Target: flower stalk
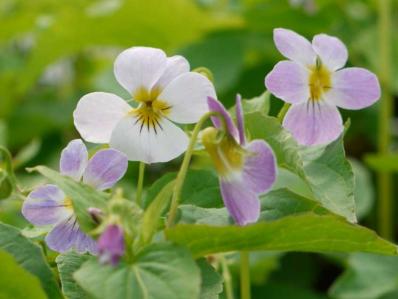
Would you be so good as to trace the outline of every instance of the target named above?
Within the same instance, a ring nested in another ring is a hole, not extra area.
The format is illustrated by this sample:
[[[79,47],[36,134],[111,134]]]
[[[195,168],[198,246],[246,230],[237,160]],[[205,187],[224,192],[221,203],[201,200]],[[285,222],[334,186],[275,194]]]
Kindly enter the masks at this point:
[[[240,271],[240,275],[241,295],[241,299],[250,299],[251,297],[250,282],[250,273],[249,256],[249,252],[245,251],[241,251],[240,254],[241,266]]]
[[[145,163],[143,162],[139,162],[139,170],[137,186],[136,193],[136,197],[135,199],[138,206],[141,206],[142,204],[142,196],[144,180],[145,170]]]
[[[202,116],[200,120],[196,124],[192,134],[188,148],[185,153],[184,158],[177,176],[174,188],[171,204],[167,221],[167,227],[173,227],[174,223],[177,214],[178,204],[179,206],[181,192],[185,179],[191,159],[199,132],[204,124],[210,117],[214,116],[218,116],[218,113],[214,112],[208,112]]]
[[[379,133],[378,148],[381,155],[385,155],[389,153],[391,142],[391,130],[390,123],[393,116],[394,106],[393,99],[391,93],[391,27],[391,0],[378,0],[379,16],[379,27],[380,63],[379,76],[383,90],[383,94],[380,105],[379,116]],[[392,216],[393,206],[391,190],[392,188],[392,179],[391,174],[381,171],[378,174],[378,183],[379,181],[378,196],[378,218],[379,232],[382,237],[392,239],[394,234],[393,229],[393,223]]]

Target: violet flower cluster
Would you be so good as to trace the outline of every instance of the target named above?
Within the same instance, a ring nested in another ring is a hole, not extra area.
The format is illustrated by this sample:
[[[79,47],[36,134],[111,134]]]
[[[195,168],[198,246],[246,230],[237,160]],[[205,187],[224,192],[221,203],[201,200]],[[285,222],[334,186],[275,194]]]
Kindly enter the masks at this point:
[[[258,220],[260,213],[259,196],[269,191],[277,177],[277,162],[272,149],[264,140],[247,140],[244,123],[244,115],[240,95],[236,100],[236,125],[223,105],[217,99],[213,84],[203,75],[191,71],[188,61],[182,56],[169,57],[160,49],[141,47],[133,47],[122,52],[115,60],[114,73],[117,80],[138,104],[135,108],[116,95],[102,92],[90,93],[81,98],[73,114],[75,126],[85,141],[101,144],[108,144],[111,148],[98,151],[89,160],[87,148],[80,139],[71,141],[62,152],[60,162],[60,173],[100,191],[112,188],[125,174],[129,160],[147,163],[166,162],[178,157],[188,149],[189,137],[177,124],[194,124],[210,111],[214,127],[205,128],[202,133],[202,141],[218,173],[223,201],[230,215],[238,225],[247,225]],[[330,143],[342,134],[343,122],[337,107],[345,109],[361,109],[371,105],[380,98],[380,87],[377,77],[368,70],[355,67],[343,68],[348,58],[347,48],[339,39],[324,34],[316,35],[311,43],[303,37],[292,31],[284,29],[274,29],[275,46],[288,59],[278,63],[265,79],[265,85],[272,94],[291,105],[283,121],[283,125],[300,144],[308,146]],[[119,221],[104,223],[98,242],[81,230],[73,206],[73,202],[58,186],[48,184],[32,190],[23,205],[22,215],[34,225],[52,227],[45,239],[49,248],[60,253],[73,249],[79,253],[99,254],[101,262],[116,265],[126,251],[125,228]]]

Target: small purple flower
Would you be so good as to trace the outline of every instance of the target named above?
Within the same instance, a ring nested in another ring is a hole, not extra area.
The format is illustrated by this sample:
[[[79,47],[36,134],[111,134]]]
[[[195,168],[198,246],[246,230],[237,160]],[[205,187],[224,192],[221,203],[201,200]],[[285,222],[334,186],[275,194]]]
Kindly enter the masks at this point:
[[[204,130],[202,140],[214,163],[219,176],[222,196],[224,203],[230,214],[238,225],[244,225],[258,221],[260,213],[260,206],[259,195],[268,191],[276,180],[276,160],[273,152],[270,146],[263,140],[256,140],[246,143],[243,115],[240,96],[238,95],[236,101],[236,107],[237,127],[236,127],[227,111],[221,103],[209,96],[208,103],[210,111],[219,112],[225,120],[227,131],[225,136],[219,137],[217,129],[220,129],[222,124],[219,118],[215,117],[212,118],[213,123],[216,128],[208,128]]]
[[[80,230],[73,208],[72,200],[64,194],[62,190],[55,185],[48,184],[37,188],[31,192],[25,201],[22,208],[22,213],[26,219],[36,226],[50,225],[54,226],[45,239],[48,246],[53,250],[62,253],[74,248],[79,253],[83,253],[87,251],[93,254],[97,254],[97,249],[96,242],[90,237]],[[83,142],[79,139],[70,142],[66,148],[62,151],[60,162],[60,170],[61,174],[68,176],[77,181],[82,181],[98,190],[104,190],[113,186],[126,172],[128,162],[126,156],[118,151],[113,149],[99,150],[89,161],[87,149]]]
[[[119,225],[115,224],[110,224],[112,225],[108,225],[98,240],[98,245],[99,259],[101,263],[110,264],[114,266],[118,264],[120,259],[124,254],[125,249],[124,240],[123,230]]]
[[[283,121],[283,126],[290,131],[296,140],[302,145],[316,145],[330,143],[339,137],[343,130],[343,122],[337,107],[355,110],[370,106],[380,98],[380,86],[376,75],[365,69],[356,67],[344,68],[348,58],[348,52],[345,46],[338,38],[323,34],[315,35],[311,43],[305,38],[290,30],[284,29],[274,29],[274,41],[277,48],[282,55],[289,59],[278,63],[265,79],[265,84],[268,90],[277,97],[288,103],[292,104]]]

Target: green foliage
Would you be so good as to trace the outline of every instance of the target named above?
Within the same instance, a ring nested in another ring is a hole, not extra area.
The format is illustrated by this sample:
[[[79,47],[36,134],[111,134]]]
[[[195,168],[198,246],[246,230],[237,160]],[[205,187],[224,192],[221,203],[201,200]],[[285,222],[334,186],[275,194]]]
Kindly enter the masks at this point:
[[[219,186],[218,179],[215,173],[205,170],[190,170],[187,174],[182,191],[181,198],[182,198],[181,203],[186,204],[193,204],[197,206],[206,208],[223,206]],[[153,201],[155,197],[166,184],[176,178],[177,173],[168,173],[153,183],[153,185],[148,188],[147,195],[145,202],[146,207],[149,203]]]
[[[200,270],[201,276],[200,299],[218,299],[220,294],[223,290],[223,279],[209,263],[204,258],[200,258],[202,259],[197,260],[197,264]]]
[[[398,290],[397,280],[398,278],[398,259],[395,257],[385,257],[374,255],[360,253],[362,254],[354,254],[349,257],[348,260],[347,270],[339,278],[330,289],[330,294],[333,298],[340,299],[376,299],[388,294],[389,293]]]
[[[68,253],[57,256],[56,261],[60,277],[62,287],[62,291],[65,296],[70,299],[89,299],[90,297],[80,288],[76,282],[73,277],[73,273],[77,271],[83,263],[87,261],[89,257],[88,255],[80,255],[73,252]]]
[[[198,298],[200,293],[200,286],[201,282],[199,269],[193,260],[190,253],[182,247],[165,243],[157,243],[149,246],[138,255],[131,264],[121,264],[116,268],[101,265],[94,259],[90,260],[83,264],[82,268],[77,271],[74,276],[77,281],[89,294],[98,299],[107,298],[123,299],[127,298],[138,299],[144,298],[153,299],[165,299],[174,298],[179,299],[194,298]]]
[[[62,298],[61,294],[54,276],[47,263],[41,249],[31,241],[23,236],[19,230],[11,226],[4,224],[0,224],[0,248],[14,257],[15,261],[27,271],[39,279],[44,290],[49,298]]]
[[[39,279],[20,266],[18,264],[15,260],[12,255],[0,249],[0,261],[2,272],[1,271],[0,288],[0,299],[24,299],[28,298],[35,299],[43,299],[47,298],[47,297],[41,287]]]

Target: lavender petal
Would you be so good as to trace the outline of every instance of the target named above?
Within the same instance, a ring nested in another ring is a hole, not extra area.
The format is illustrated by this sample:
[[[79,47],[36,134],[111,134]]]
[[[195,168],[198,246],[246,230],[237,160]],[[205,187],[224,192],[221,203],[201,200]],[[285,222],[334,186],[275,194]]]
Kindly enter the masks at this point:
[[[128,166],[128,160],[126,155],[117,150],[113,149],[108,149],[104,150],[100,150],[90,159],[83,175],[83,182],[99,190],[104,190],[112,187],[116,182],[122,178],[126,171]]]
[[[72,178],[77,181],[80,180],[88,161],[88,154],[87,149],[83,142],[79,139],[75,139],[70,142],[63,150],[61,154],[60,165],[60,170],[61,174],[66,175]]]

